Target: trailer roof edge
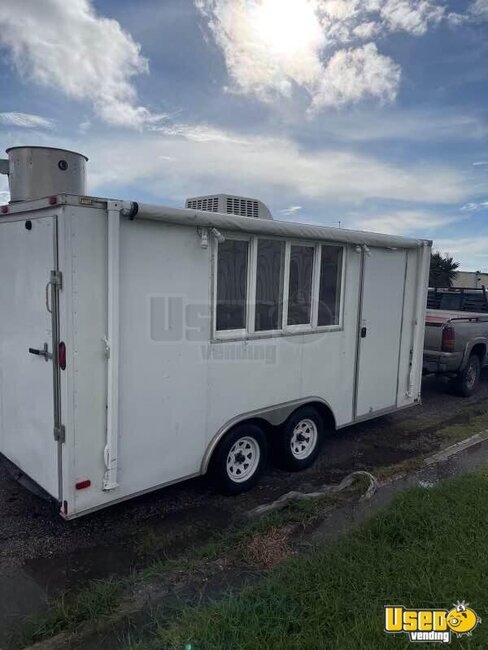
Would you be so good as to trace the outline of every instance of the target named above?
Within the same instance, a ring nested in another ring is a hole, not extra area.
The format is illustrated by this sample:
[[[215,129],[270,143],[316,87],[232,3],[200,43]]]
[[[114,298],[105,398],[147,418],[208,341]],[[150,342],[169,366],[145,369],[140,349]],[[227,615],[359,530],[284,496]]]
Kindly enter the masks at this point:
[[[212,227],[232,232],[306,239],[355,245],[410,249],[425,246],[432,246],[432,240],[414,238],[341,228],[275,220],[269,220],[205,211],[154,205],[87,195],[83,196],[67,194],[59,194],[55,204],[82,207],[104,208],[109,201],[119,203],[122,208],[122,215],[133,220],[143,219],[197,227]],[[6,217],[22,213],[37,211],[53,207],[48,198],[8,204],[8,214],[0,217],[0,222]]]
[[[147,204],[138,204],[136,215],[132,219],[144,219],[200,227],[214,227],[225,231],[288,237],[292,237],[349,244],[373,246],[389,248],[415,248],[433,245],[431,240],[412,238],[339,228],[274,220],[268,220],[204,211],[197,211],[189,209],[173,208]],[[134,211],[133,202],[124,202],[123,215],[128,216],[133,215]]]

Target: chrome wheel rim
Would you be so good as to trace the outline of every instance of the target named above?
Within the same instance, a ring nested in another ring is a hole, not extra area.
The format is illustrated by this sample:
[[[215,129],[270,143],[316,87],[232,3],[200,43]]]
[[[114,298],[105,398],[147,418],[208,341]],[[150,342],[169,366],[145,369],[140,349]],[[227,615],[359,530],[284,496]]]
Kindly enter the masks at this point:
[[[226,464],[227,473],[230,479],[236,483],[242,483],[252,477],[258,467],[261,455],[261,451],[258,442],[250,436],[246,436],[236,441],[231,448],[228,454]]]
[[[313,452],[316,446],[318,438],[318,431],[316,423],[312,420],[307,418],[298,422],[294,428],[290,444],[291,452],[294,458],[298,460],[302,460],[308,458]]]

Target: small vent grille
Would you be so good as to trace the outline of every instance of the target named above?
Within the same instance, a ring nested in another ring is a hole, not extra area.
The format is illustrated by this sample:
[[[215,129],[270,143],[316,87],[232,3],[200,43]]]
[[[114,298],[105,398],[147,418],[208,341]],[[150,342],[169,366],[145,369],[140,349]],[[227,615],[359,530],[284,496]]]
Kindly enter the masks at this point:
[[[257,201],[251,200],[228,197],[226,201],[226,210],[228,214],[233,214],[243,216],[258,218],[259,216],[259,207]]]
[[[187,200],[186,205],[186,209],[193,209],[207,211],[218,212],[218,197],[207,197],[207,198]]]

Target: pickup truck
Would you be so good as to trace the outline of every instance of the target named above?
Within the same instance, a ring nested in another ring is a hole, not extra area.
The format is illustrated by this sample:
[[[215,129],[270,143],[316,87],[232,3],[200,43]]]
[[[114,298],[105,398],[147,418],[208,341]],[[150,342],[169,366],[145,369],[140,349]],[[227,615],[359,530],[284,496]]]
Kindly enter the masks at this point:
[[[453,378],[453,386],[458,394],[467,397],[474,393],[479,382],[481,368],[488,363],[487,353],[488,345],[488,314],[457,311],[446,311],[434,309],[428,309],[426,313],[426,320],[423,362],[423,374],[444,375]]]

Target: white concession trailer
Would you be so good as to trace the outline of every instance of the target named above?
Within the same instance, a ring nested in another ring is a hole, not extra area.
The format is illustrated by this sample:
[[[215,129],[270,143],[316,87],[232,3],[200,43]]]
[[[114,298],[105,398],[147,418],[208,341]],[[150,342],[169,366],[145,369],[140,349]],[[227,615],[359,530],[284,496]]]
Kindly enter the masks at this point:
[[[295,471],[311,465],[318,453],[321,439],[327,431],[417,404],[420,398],[425,309],[431,246],[429,241],[273,220],[261,202],[222,195],[189,200],[186,210],[86,196],[84,155],[57,149],[15,146],[0,166],[9,176],[11,202],[0,209],[0,452],[60,504],[60,514],[69,519],[172,483],[210,472],[227,492],[235,493],[252,487],[262,471],[269,447],[284,466]]]

